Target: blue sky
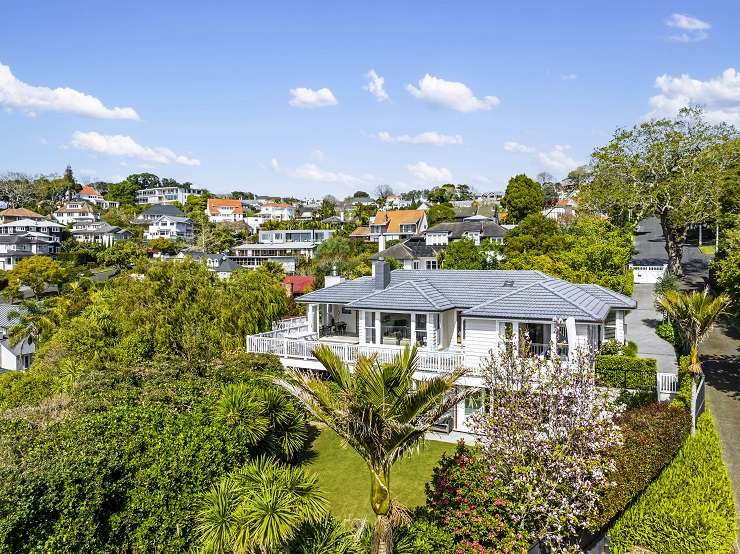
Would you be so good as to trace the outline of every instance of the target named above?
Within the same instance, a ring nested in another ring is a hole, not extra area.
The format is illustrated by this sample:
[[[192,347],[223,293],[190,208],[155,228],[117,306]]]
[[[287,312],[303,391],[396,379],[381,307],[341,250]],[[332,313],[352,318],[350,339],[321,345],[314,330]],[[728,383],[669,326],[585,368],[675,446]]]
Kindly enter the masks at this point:
[[[346,195],[357,189],[372,191],[382,182],[399,191],[451,182],[469,183],[479,190],[502,190],[511,174],[548,171],[559,178],[607,140],[617,126],[628,126],[649,115],[669,115],[687,101],[706,105],[711,118],[740,124],[740,41],[740,2],[432,2],[35,2],[3,1],[0,43],[0,172],[61,173],[69,162],[79,177],[114,181],[136,172],[149,171],[221,192],[240,190],[297,196]],[[368,90],[371,70],[383,81],[382,90]]]

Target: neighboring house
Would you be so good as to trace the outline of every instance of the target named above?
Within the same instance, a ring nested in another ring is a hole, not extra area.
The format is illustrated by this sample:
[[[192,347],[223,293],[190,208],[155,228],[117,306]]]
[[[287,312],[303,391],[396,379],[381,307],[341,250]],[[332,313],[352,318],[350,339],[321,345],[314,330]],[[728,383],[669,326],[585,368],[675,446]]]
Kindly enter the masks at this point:
[[[0,224],[0,235],[15,235],[28,233],[46,235],[58,241],[61,239],[64,226],[56,222],[44,218],[40,219],[17,219],[6,223]]]
[[[185,217],[172,216],[164,215],[149,224],[148,230],[144,234],[145,240],[151,240],[159,238],[164,238],[172,240],[182,240],[188,242],[192,241],[194,237],[193,223],[189,218]]]
[[[166,261],[182,261],[189,257],[194,261],[200,262],[205,264],[209,270],[214,271],[218,268],[227,257],[225,253],[209,253],[193,249],[187,249],[180,252],[176,255],[161,255],[160,258]]]
[[[79,222],[94,222],[100,219],[99,215],[89,204],[84,201],[71,201],[65,203],[52,214],[55,220],[66,226]]]
[[[369,231],[369,237],[371,241],[380,243],[379,250],[383,250],[385,241],[390,240],[402,240],[424,232],[427,227],[426,211],[420,210],[397,210],[391,211],[379,210],[376,214],[375,218],[371,221]]]
[[[306,220],[311,220],[315,218],[319,212],[321,207],[321,203],[307,203],[303,205],[298,207],[296,217],[297,219]]]
[[[0,211],[0,224],[2,224],[24,219],[29,219],[38,221],[47,219],[46,217],[31,210],[24,208],[11,208]]]
[[[318,244],[331,237],[336,232],[332,230],[313,230],[309,229],[303,230],[296,230],[281,230],[259,231],[259,243],[246,243],[234,248],[229,258],[241,266],[253,269],[258,267],[268,261],[280,263],[286,273],[294,273],[301,258],[312,259]]]
[[[111,225],[104,221],[96,221],[92,222],[78,222],[72,225],[71,235],[79,242],[97,244],[107,248],[121,240],[127,240],[132,238],[132,233],[120,227]]]
[[[0,303],[0,371],[15,370],[24,370],[29,368],[32,362],[34,354],[36,350],[36,346],[29,338],[25,338],[13,346],[8,336],[9,329],[19,321],[18,316],[10,317],[14,312],[21,314],[25,312],[25,308],[18,305],[4,303]]]
[[[226,258],[220,264],[214,271],[220,279],[227,279],[234,273],[244,268],[230,259]]]
[[[162,204],[150,207],[136,218],[136,222],[140,224],[148,224],[157,220],[163,216],[186,217],[186,214],[180,209],[175,206]]]
[[[446,417],[450,429],[460,432],[471,432],[467,417],[483,408],[486,384],[480,374],[480,367],[510,345],[515,351],[534,356],[557,356],[573,362],[584,349],[596,350],[609,337],[621,342],[627,341],[624,315],[637,306],[635,300],[596,285],[570,283],[536,271],[462,271],[447,270],[425,271],[391,271],[387,263],[375,261],[374,276],[341,282],[304,295],[296,300],[308,306],[306,318],[287,327],[247,338],[247,351],[276,354],[285,366],[315,371],[324,369],[310,352],[325,343],[347,363],[354,363],[359,355],[377,355],[380,361],[388,361],[406,345],[416,345],[419,349],[416,380],[464,367],[470,371],[458,381],[458,386],[478,389],[478,393],[454,408]]]
[[[439,269],[438,260],[438,254],[444,250],[445,246],[427,244],[427,239],[423,236],[415,236],[387,248],[371,256],[371,260],[382,260],[391,258],[396,260],[401,264],[401,268],[405,270],[434,270]]]
[[[207,201],[207,207],[205,212],[208,217],[209,221],[216,223],[231,222],[238,222],[244,220],[245,214],[241,200],[233,199],[209,198]]]
[[[105,210],[112,208],[120,207],[120,202],[105,200],[101,194],[92,186],[83,186],[77,195],[79,200],[93,204]]]
[[[368,226],[357,226],[349,235],[348,239],[360,240],[364,240],[366,241],[370,239],[370,231]]]
[[[389,210],[406,208],[410,206],[411,202],[404,200],[399,196],[395,194],[389,194],[385,201],[384,209]]]
[[[194,195],[200,195],[204,193],[204,190],[196,189],[190,189],[179,187],[159,187],[155,188],[136,190],[136,204],[171,204],[175,202],[184,204],[189,196]]]
[[[439,223],[427,229],[424,234],[426,244],[430,246],[440,246],[444,247],[456,240],[463,238],[470,238],[476,245],[480,245],[482,240],[489,240],[495,243],[501,244],[507,231],[504,227],[489,219],[473,219],[478,217],[474,216],[462,222],[447,222]]]
[[[288,275],[284,277],[282,284],[288,294],[294,298],[302,295],[312,290],[315,284],[315,279],[313,276],[299,275]]]
[[[22,232],[15,234],[0,234],[0,270],[4,270],[8,271],[14,269],[17,263],[21,260],[25,258],[38,255],[45,256],[55,256],[58,252],[60,244],[58,239],[46,234],[31,232]]]
[[[335,216],[330,216],[325,218],[321,220],[321,223],[324,224],[336,226],[342,225],[344,223],[342,219],[338,216],[334,215]]]
[[[542,213],[548,218],[555,219],[571,219],[575,217],[577,204],[573,198],[569,198],[565,199],[561,199],[557,200],[554,206],[543,209]]]
[[[296,207],[290,204],[274,202],[267,202],[262,204],[259,215],[265,220],[272,220],[285,221],[296,218]]]

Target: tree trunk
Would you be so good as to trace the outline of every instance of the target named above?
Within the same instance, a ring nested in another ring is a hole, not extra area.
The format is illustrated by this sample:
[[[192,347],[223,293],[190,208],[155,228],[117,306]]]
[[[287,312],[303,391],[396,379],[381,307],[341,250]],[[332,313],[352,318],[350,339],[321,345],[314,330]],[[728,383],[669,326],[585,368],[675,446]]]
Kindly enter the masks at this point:
[[[373,529],[372,544],[372,554],[393,554],[393,531],[390,519],[387,515],[378,515]]]
[[[679,277],[683,277],[682,260],[682,246],[686,233],[685,229],[676,228],[668,220],[668,213],[664,212],[660,214],[660,220],[665,242],[665,246],[668,256],[668,270]]]
[[[392,523],[388,515],[390,508],[390,495],[389,490],[390,470],[389,468],[378,470],[371,468],[371,503],[373,510],[377,517],[373,528],[372,545],[372,554],[392,554],[393,550],[393,534]]]

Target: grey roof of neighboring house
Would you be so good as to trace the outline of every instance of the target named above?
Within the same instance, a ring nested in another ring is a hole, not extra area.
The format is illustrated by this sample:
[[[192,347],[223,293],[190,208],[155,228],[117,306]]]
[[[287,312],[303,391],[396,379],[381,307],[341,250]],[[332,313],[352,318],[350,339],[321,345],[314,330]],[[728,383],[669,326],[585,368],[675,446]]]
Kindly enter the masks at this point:
[[[495,270],[484,271],[474,270],[392,270],[389,286],[381,290],[376,289],[373,277],[364,277],[315,291],[302,296],[298,302],[312,302],[344,304],[351,308],[408,311],[441,311],[453,308],[463,309],[466,316],[546,319],[557,317],[571,317],[586,321],[603,321],[610,308],[633,309],[637,304],[630,298],[595,285],[572,284],[537,271]]]
[[[111,225],[107,222],[103,222],[94,229],[72,229],[71,234],[74,235],[93,235],[116,234],[131,234],[130,232],[120,227]]]
[[[318,242],[312,242],[296,241],[294,242],[257,243],[244,243],[234,248],[234,250],[252,249],[255,250],[286,249],[310,249],[315,248],[318,244]]]
[[[102,270],[96,271],[91,273],[90,279],[95,283],[102,283],[108,280],[118,274],[119,270],[116,268],[107,268]]]
[[[6,329],[17,323],[18,317],[12,319],[12,322],[8,315],[14,311],[20,313],[25,313],[26,309],[22,306],[14,304],[4,303],[0,303],[0,328],[4,328]]]
[[[398,260],[413,260],[421,258],[436,258],[438,252],[443,250],[445,246],[430,246],[426,244],[426,238],[419,236],[415,236],[387,248],[380,252],[374,254],[369,258],[376,260],[383,258],[392,258]]]
[[[163,204],[154,205],[142,213],[141,216],[146,217],[157,217],[165,215],[176,217],[185,217],[186,215],[182,210],[177,207],[173,205]]]
[[[457,239],[462,237],[464,233],[480,233],[483,238],[503,238],[508,231],[503,227],[495,222],[490,220],[476,221],[446,222],[436,224],[425,231],[427,233],[436,233],[447,232],[450,239]]]
[[[343,222],[341,218],[337,216],[330,216],[321,220],[321,223],[326,224],[342,224]]]
[[[217,268],[216,271],[220,273],[230,273],[238,270],[243,268],[241,266],[230,259],[226,257]]]
[[[178,223],[192,223],[192,221],[187,217],[176,216],[168,215],[162,215],[153,222],[155,224],[164,219]]]

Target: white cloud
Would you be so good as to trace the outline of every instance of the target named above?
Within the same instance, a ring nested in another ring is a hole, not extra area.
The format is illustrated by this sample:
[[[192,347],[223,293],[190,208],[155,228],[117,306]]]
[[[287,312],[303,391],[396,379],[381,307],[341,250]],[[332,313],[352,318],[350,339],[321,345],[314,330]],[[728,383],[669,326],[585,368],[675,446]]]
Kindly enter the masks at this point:
[[[433,183],[446,182],[452,180],[452,175],[448,168],[440,167],[435,167],[423,161],[416,162],[418,163],[406,165],[408,170],[414,177],[420,180],[427,181]]]
[[[379,140],[389,143],[414,144],[425,144],[438,146],[447,145],[456,145],[463,144],[463,137],[460,135],[447,135],[433,131],[423,132],[412,136],[407,134],[394,136],[386,131],[381,131],[376,135]]]
[[[131,158],[163,164],[173,163],[190,166],[200,166],[199,160],[180,155],[165,147],[148,147],[139,144],[129,136],[123,135],[103,135],[96,132],[83,132],[77,131],[73,134],[71,144],[77,148],[94,152],[118,157]]]
[[[691,78],[688,74],[684,74],[679,77],[673,77],[665,74],[656,78],[655,85],[662,93],[649,99],[652,109],[645,118],[674,117],[681,108],[690,105],[700,105],[704,106],[706,118],[715,122],[724,121],[732,123],[740,123],[740,74],[733,68],[727,68],[720,76],[704,81]]]
[[[578,78],[578,75],[575,73],[569,73],[565,74],[562,74],[561,76],[561,80],[574,80]]]
[[[316,90],[308,88],[300,87],[289,90],[292,97],[289,102],[290,106],[301,108],[315,108],[336,105],[338,102],[331,90],[327,88],[323,88]]]
[[[481,99],[475,97],[471,89],[465,83],[448,81],[426,74],[418,83],[418,88],[410,84],[406,86],[407,91],[415,97],[435,106],[447,108],[462,112],[472,112],[482,110],[490,110],[501,102],[496,96],[486,96]]]
[[[286,168],[281,166],[277,159],[273,158],[270,163],[272,170],[280,174],[294,179],[312,182],[349,185],[358,185],[366,183],[369,176],[362,176],[360,177],[340,172],[335,172],[326,170],[314,163],[306,163],[294,168]]]
[[[108,108],[99,99],[92,96],[67,87],[51,88],[43,86],[33,86],[17,79],[12,73],[9,66],[0,63],[0,105],[8,109],[15,109],[20,110],[30,116],[35,116],[38,112],[49,111],[67,113],[101,119],[121,119],[138,120],[139,116],[132,107],[118,107]]]
[[[711,24],[702,20],[684,14],[674,13],[665,20],[665,24],[669,27],[678,31],[669,36],[670,39],[680,42],[695,42],[703,40],[707,38],[709,29],[711,29]]]
[[[325,157],[326,157],[324,152],[320,149],[316,149],[312,151],[310,155],[312,160],[319,162],[324,161]]]
[[[384,78],[378,75],[374,69],[371,69],[366,76],[368,79],[368,84],[362,88],[369,91],[375,97],[378,102],[388,101],[390,98],[384,88]]]
[[[513,141],[508,141],[503,144],[503,149],[508,152],[519,153],[530,153],[534,151],[532,147]]]
[[[541,151],[537,153],[537,158],[544,167],[551,172],[561,174],[566,174],[573,169],[584,164],[571,157],[568,153],[570,146],[566,145],[555,145],[553,149],[547,152]]]

